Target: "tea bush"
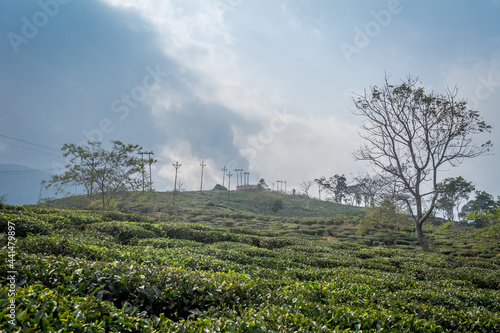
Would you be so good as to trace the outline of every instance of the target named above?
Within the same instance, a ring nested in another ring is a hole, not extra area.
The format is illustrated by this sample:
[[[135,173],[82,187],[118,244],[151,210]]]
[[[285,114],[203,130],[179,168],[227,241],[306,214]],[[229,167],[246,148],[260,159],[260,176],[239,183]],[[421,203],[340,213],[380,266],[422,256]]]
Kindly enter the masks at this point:
[[[447,255],[400,248],[372,247],[346,242],[328,242],[312,238],[280,236],[280,232],[263,231],[254,229],[213,227],[203,224],[174,222],[149,218],[137,218],[122,214],[6,206],[0,210],[0,221],[14,222],[17,229],[29,224],[39,227],[38,232],[26,232],[16,243],[15,269],[18,277],[14,298],[9,296],[10,286],[5,273],[11,270],[6,236],[0,239],[0,330],[7,332],[41,331],[108,332],[406,332],[500,332],[500,261],[496,252],[493,257]],[[15,300],[15,325],[10,325],[7,306],[11,298]],[[306,221],[316,228],[324,225],[323,220],[308,217]],[[269,219],[265,223],[283,223],[283,217]]]

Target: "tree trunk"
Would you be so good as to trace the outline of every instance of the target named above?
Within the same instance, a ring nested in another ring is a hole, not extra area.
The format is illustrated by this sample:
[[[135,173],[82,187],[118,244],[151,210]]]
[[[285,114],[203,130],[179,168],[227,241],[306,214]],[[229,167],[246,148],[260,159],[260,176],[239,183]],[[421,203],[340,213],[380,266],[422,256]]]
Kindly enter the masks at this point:
[[[103,189],[102,194],[102,209],[104,212],[105,208],[105,193]]]
[[[416,224],[415,222],[415,229],[417,237],[423,251],[425,252],[429,252],[429,248],[428,243],[422,231],[422,224],[417,222]]]

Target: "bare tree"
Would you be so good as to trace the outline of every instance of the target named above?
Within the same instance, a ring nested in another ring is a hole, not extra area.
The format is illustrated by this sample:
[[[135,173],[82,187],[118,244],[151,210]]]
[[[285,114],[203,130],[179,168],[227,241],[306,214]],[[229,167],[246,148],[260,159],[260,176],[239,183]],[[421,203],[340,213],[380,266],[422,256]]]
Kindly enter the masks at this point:
[[[0,197],[0,203],[5,203],[7,199],[8,195],[7,193],[3,193],[5,194],[1,194]]]
[[[368,143],[353,154],[357,160],[369,161],[380,176],[389,180],[394,187],[396,199],[404,202],[413,218],[417,237],[423,250],[428,251],[428,243],[422,231],[422,225],[432,213],[439,193],[438,176],[441,167],[445,165],[457,166],[466,158],[473,158],[487,153],[492,145],[490,141],[478,146],[473,139],[476,134],[491,131],[491,127],[484,122],[477,111],[469,109],[467,100],[457,100],[457,88],[447,90],[445,94],[427,93],[419,85],[418,79],[410,76],[398,86],[391,85],[386,76],[382,87],[372,86],[369,91],[354,98],[355,109],[353,113],[364,118],[362,138]]]
[[[358,188],[357,189],[362,198],[365,206],[373,205],[376,199],[377,195],[381,192],[382,184],[380,177],[376,176],[372,176],[367,173],[363,173],[365,174],[360,174],[353,179]]]
[[[302,181],[300,184],[300,186],[302,190],[307,197],[309,197],[309,196],[308,192],[313,183],[312,181]]]
[[[183,179],[179,178],[177,181],[177,191],[185,191],[184,186],[185,184]]]

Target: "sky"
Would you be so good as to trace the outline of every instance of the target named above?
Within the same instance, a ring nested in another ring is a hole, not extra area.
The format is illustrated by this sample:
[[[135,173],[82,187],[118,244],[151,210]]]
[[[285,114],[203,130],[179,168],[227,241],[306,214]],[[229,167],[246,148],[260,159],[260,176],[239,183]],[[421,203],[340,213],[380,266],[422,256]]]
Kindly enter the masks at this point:
[[[468,99],[472,108],[479,110],[485,121],[493,127],[492,133],[477,138],[478,142],[493,140],[494,150],[491,154],[464,161],[459,167],[444,167],[440,173],[442,178],[461,176],[495,197],[500,194],[498,145],[500,118],[500,0],[450,1],[230,0],[182,1],[157,0],[2,0],[0,4],[0,164],[17,164],[47,172],[60,172],[65,162],[59,151],[64,143],[84,144],[86,140],[116,140],[141,145],[145,151],[153,151],[158,162],[153,166],[152,178],[157,191],[171,191],[174,185],[175,169],[171,164],[179,162],[178,176],[186,190],[199,190],[202,160],[204,164],[203,188],[210,189],[222,181],[222,168],[244,170],[253,184],[263,177],[270,187],[278,180],[287,181],[287,191],[300,190],[300,182],[343,173],[349,179],[371,169],[365,163],[354,160],[352,154],[363,142],[360,136],[362,119],[354,114],[353,96],[383,82],[385,74],[397,85],[410,75],[418,77],[427,91],[442,93],[448,88],[459,87],[459,97]]]

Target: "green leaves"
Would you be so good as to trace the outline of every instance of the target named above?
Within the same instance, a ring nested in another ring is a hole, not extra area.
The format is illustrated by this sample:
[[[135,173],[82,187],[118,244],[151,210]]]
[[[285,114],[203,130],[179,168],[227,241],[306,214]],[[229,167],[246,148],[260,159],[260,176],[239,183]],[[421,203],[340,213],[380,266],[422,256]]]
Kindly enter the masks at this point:
[[[454,258],[444,255],[335,242],[316,241],[275,235],[261,235],[256,232],[232,229],[213,228],[197,224],[177,223],[146,219],[142,222],[113,221],[110,214],[55,210],[36,211],[25,207],[20,210],[10,208],[9,218],[62,221],[61,228],[51,228],[49,234],[28,235],[18,242],[18,281],[26,280],[16,286],[15,307],[17,326],[9,326],[6,307],[9,303],[9,287],[3,273],[0,278],[0,329],[7,332],[28,331],[133,332],[347,332],[351,331],[424,332],[490,332],[500,330],[500,276],[497,259],[479,258]],[[5,247],[0,250],[0,271],[6,272],[8,251]],[[123,220],[125,215],[115,214],[114,218]]]

